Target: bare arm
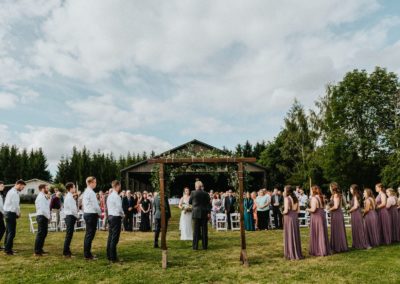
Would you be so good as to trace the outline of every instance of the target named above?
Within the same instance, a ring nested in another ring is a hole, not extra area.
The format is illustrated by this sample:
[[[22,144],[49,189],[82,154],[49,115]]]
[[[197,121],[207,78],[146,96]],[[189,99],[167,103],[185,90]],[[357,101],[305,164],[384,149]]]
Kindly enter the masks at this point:
[[[288,213],[289,209],[289,202],[287,197],[285,197],[284,200],[284,212],[283,210],[282,214],[285,215]]]
[[[351,213],[355,211],[359,208],[359,203],[357,198],[354,198],[354,203],[352,208],[350,208],[349,212]]]
[[[366,201],[365,199],[364,206],[364,211],[363,215],[365,216],[371,209],[370,201],[367,199]]]
[[[316,211],[317,209],[317,202],[315,198],[312,198],[310,204],[310,208],[305,210],[308,212],[311,212],[312,213]]]
[[[380,195],[381,199],[381,203],[378,207],[379,209],[387,207],[386,206],[387,202],[387,198],[385,194],[382,194]]]
[[[338,195],[335,195],[333,199],[334,203],[333,207],[330,208],[331,213],[332,211],[336,211],[339,208],[340,204],[340,199]]]
[[[183,201],[183,197],[182,197],[179,202],[178,208],[179,207],[180,209],[184,208],[182,207]]]

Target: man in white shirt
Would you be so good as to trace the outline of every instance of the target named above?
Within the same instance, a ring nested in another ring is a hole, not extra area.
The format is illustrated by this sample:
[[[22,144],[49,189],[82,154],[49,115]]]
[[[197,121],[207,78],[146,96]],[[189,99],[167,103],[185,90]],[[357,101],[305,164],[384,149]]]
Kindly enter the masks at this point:
[[[107,257],[109,261],[113,263],[120,262],[117,256],[117,245],[119,241],[120,236],[121,228],[122,217],[124,216],[124,212],[122,206],[122,201],[119,193],[121,189],[121,185],[119,181],[115,180],[112,183],[112,189],[107,199],[108,217],[109,228],[109,232],[107,244]]]
[[[37,216],[36,218],[38,226],[38,229],[36,237],[34,251],[36,256],[40,257],[46,254],[43,250],[44,243],[48,233],[48,224],[51,216],[50,209],[50,202],[47,196],[48,192],[49,192],[48,185],[44,184],[39,184],[39,193],[35,201],[36,212]]]
[[[67,192],[66,196],[64,200],[64,210],[66,229],[66,233],[63,252],[64,257],[68,258],[72,258],[72,253],[70,249],[70,246],[74,232],[75,225],[78,217],[78,213],[77,202],[74,198],[74,193],[75,195],[76,189],[74,183],[69,182],[65,185]]]
[[[0,181],[0,243],[1,245],[1,241],[5,233],[6,228],[5,230],[4,215],[4,209],[3,194],[5,186],[3,181]],[[0,250],[4,250],[4,249],[0,244]]]
[[[6,225],[5,252],[6,255],[13,255],[16,253],[13,249],[13,243],[16,233],[16,219],[21,216],[20,211],[20,201],[19,192],[23,190],[26,184],[23,180],[18,180],[13,188],[9,190],[6,196],[4,204],[4,208]]]
[[[87,188],[85,190],[83,194],[82,201],[83,210],[84,214],[84,218],[86,225],[86,231],[84,241],[84,256],[86,260],[97,260],[97,257],[91,253],[92,242],[95,236],[97,228],[98,219],[101,215],[101,210],[94,189],[96,188],[97,184],[96,178],[91,176],[86,179]]]

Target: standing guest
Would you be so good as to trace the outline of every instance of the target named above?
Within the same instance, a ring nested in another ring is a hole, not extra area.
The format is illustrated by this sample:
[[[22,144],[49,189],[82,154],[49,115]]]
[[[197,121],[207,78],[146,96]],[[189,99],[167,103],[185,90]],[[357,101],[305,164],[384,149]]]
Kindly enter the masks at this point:
[[[258,229],[257,212],[257,205],[256,203],[257,193],[253,191],[251,194],[251,197],[253,201],[253,213],[254,227],[256,231]]]
[[[61,201],[61,197],[60,199],[61,194],[57,188],[56,188],[54,193],[51,199],[50,206],[51,213],[55,213],[56,215],[56,228],[59,228],[60,218],[60,212],[62,204]]]
[[[389,212],[391,218],[392,234],[392,242],[399,242],[400,240],[400,225],[399,214],[397,208],[398,198],[397,200],[396,192],[391,188],[390,188],[386,190],[386,191],[388,195],[386,208],[390,211]]]
[[[230,215],[235,212],[236,197],[235,199],[234,195],[233,197],[232,190],[229,190],[227,193],[227,197],[226,195],[225,200],[224,207],[226,216],[228,223],[228,228],[230,231],[231,227],[231,220]]]
[[[159,244],[158,244],[160,232],[161,232],[161,202],[159,194],[156,191],[154,194],[154,198],[153,205],[154,203],[153,210],[153,215],[155,219],[154,244],[154,248],[159,248]],[[171,214],[169,202],[169,201],[166,195],[165,198],[165,223],[166,230],[167,232],[168,222],[171,217]],[[190,230],[191,228],[191,221],[190,223]],[[190,236],[190,240],[192,239]],[[190,216],[191,218],[191,213]]]
[[[6,230],[4,220],[4,213],[5,215],[4,209],[3,194],[5,186],[3,181],[0,181],[0,243],[1,245],[1,241],[4,235]],[[4,249],[0,244],[0,250],[4,250]]]
[[[301,189],[300,188],[299,193],[297,196],[299,201],[300,213],[299,211],[299,216],[301,219],[302,217],[301,222],[303,225],[306,223],[305,216],[305,210],[307,209],[308,201],[308,196],[305,194],[303,189]]]
[[[34,255],[39,257],[46,254],[43,250],[44,243],[48,233],[48,226],[51,215],[50,212],[50,203],[47,196],[49,192],[48,191],[48,186],[45,184],[39,184],[39,193],[36,198],[35,203],[37,217],[36,217],[38,228],[35,243],[34,251]]]
[[[264,190],[260,190],[256,199],[257,211],[258,229],[261,230],[266,230],[268,229],[269,219],[269,213],[270,199],[269,195],[265,194]]]
[[[326,215],[324,210],[324,206],[323,196],[319,186],[314,185],[311,189],[311,195],[310,208],[306,210],[311,213],[310,220],[310,233],[309,250],[309,254],[313,256],[326,256],[331,254],[329,242],[328,237],[328,233]]]
[[[359,189],[358,185],[354,184],[350,188],[350,192],[352,195],[351,203],[351,207],[349,211],[351,215],[352,240],[352,247],[358,249],[366,249],[372,247],[368,243],[365,231],[364,226],[361,209],[361,198]]]
[[[102,227],[101,225],[101,230],[105,230],[105,225],[107,222],[107,216],[106,212],[107,208],[106,199],[106,195],[101,189],[98,194],[99,194],[99,204],[101,211],[101,221]]]
[[[303,258],[301,246],[300,234],[299,219],[298,221],[299,204],[298,200],[291,186],[287,185],[284,190],[284,209],[283,213],[284,217],[284,255],[286,259],[292,260],[301,259]]]
[[[219,193],[215,193],[212,200],[212,209],[211,213],[212,225],[213,228],[216,228],[216,215],[221,212],[222,208],[222,204],[221,200],[219,196]]]
[[[107,206],[109,214],[108,219],[109,227],[109,231],[107,245],[107,256],[108,260],[112,263],[116,263],[122,261],[117,258],[117,245],[119,241],[121,229],[122,221],[122,217],[124,216],[124,212],[122,206],[122,201],[119,195],[121,188],[121,183],[117,180],[112,181],[112,189],[110,194],[107,200]]]
[[[84,190],[82,201],[83,199],[83,206],[84,218],[86,225],[86,231],[84,241],[84,256],[86,260],[97,260],[96,256],[92,254],[91,250],[92,246],[92,242],[95,236],[97,227],[98,219],[101,215],[101,210],[97,199],[94,190],[97,185],[96,177],[91,176],[86,179],[87,188]]]
[[[243,201],[244,203],[244,216],[245,230],[250,231],[254,231],[255,229],[253,215],[253,208],[254,202],[252,198],[251,197],[250,192],[248,192],[247,191],[246,196]]]
[[[134,200],[135,202],[134,198],[133,198],[130,190],[128,190],[126,191],[126,195],[122,200],[122,204],[125,216],[124,219],[124,227],[126,231],[133,231],[133,221],[134,207],[135,205]]]
[[[9,190],[6,196],[4,204],[4,209],[6,225],[6,229],[5,246],[4,250],[6,255],[13,255],[16,253],[13,249],[13,243],[16,233],[16,219],[21,216],[20,209],[20,201],[19,192],[23,190],[26,184],[23,180],[18,180],[13,188]]]
[[[330,242],[332,251],[337,253],[344,252],[348,251],[348,247],[343,213],[342,208],[342,193],[337,182],[330,183],[330,190],[332,195],[331,200],[330,212],[331,216],[331,235]]]
[[[144,191],[142,196],[142,200],[140,204],[141,214],[141,220],[140,227],[140,231],[144,232],[148,232],[151,231],[150,216],[151,207],[151,203],[148,199],[148,195],[146,191]]]
[[[378,217],[380,226],[381,240],[381,244],[389,245],[392,241],[392,223],[390,215],[388,209],[386,208],[387,202],[386,190],[385,190],[384,186],[380,183],[378,183],[375,188],[375,189],[378,194],[376,198],[376,203],[378,211]]]
[[[78,210],[77,203],[74,197],[75,194],[77,198],[75,185],[71,182],[69,182],[65,185],[67,192],[66,196],[64,200],[64,209],[66,229],[66,234],[64,244],[63,253],[64,257],[68,258],[72,258],[72,253],[70,249],[70,245],[73,237],[75,226],[78,216]]]
[[[280,195],[278,190],[279,189],[275,188],[272,195],[272,201],[271,201],[273,213],[275,229],[281,229],[282,227],[282,218],[281,207],[283,204],[283,199],[282,195]]]
[[[370,246],[375,247],[380,245],[380,233],[379,220],[378,215],[376,211],[376,203],[371,189],[367,188],[364,191],[364,220],[365,232],[367,240]]]

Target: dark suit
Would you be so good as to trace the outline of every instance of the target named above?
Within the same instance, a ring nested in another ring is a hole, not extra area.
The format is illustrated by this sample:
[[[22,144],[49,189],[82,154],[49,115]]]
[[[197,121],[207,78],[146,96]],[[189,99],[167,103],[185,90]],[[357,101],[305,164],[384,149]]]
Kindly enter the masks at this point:
[[[283,196],[279,195],[272,195],[271,200],[271,204],[273,212],[274,221],[275,229],[282,228],[283,224],[282,221],[282,217],[281,208],[283,204]],[[278,204],[280,205],[275,205],[276,199],[278,200]]]
[[[124,227],[126,231],[132,231],[133,229],[133,217],[135,209],[134,208],[136,205],[135,200],[132,196],[130,197],[124,197],[122,201],[122,205],[125,216],[124,219]],[[130,212],[129,209],[129,208],[132,208]]]
[[[207,250],[208,246],[208,216],[211,211],[211,207],[210,198],[209,194],[201,190],[196,190],[191,193],[191,195],[188,203],[192,205],[192,218],[194,222],[193,245],[193,249],[196,250],[198,249],[198,242],[201,234],[202,240],[202,248]]]
[[[231,225],[230,214],[235,212],[235,208],[236,198],[232,196],[228,197],[225,197],[224,202],[224,207],[227,217],[228,225],[228,229],[231,229]]]
[[[161,207],[160,196],[156,196],[154,199],[153,204],[153,213],[155,224],[154,246],[154,247],[158,247],[158,242],[159,236],[161,229]],[[169,202],[167,197],[165,197],[165,204],[166,224],[166,229],[168,226],[168,221],[171,217],[171,214]]]

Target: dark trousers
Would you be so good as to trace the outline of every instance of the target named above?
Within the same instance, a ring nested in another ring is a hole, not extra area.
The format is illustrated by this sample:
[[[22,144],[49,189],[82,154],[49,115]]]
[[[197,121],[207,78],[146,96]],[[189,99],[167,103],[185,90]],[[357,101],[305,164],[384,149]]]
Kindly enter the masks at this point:
[[[282,214],[280,210],[279,206],[273,206],[273,210],[274,224],[276,229],[281,228],[282,228]]]
[[[226,215],[227,218],[228,230],[232,229],[231,228],[231,217],[230,219],[231,212],[227,212]]]
[[[0,241],[1,241],[5,233],[6,229],[4,221],[4,217],[2,213],[0,213]]]
[[[122,223],[122,217],[118,216],[109,216],[108,218],[109,228],[109,232],[107,244],[107,256],[108,260],[112,261],[116,261],[117,259],[117,245],[119,241]]]
[[[5,252],[7,253],[11,253],[13,248],[13,243],[16,233],[16,221],[17,217],[16,213],[12,212],[6,212],[5,216],[6,224],[6,228],[5,247]]]
[[[269,210],[265,211],[257,211],[257,215],[258,227],[259,230],[264,230],[268,229],[269,219]]]
[[[161,228],[161,219],[154,218],[156,219],[154,219],[155,223],[154,240],[154,246],[158,246],[159,234],[160,236]],[[168,226],[168,219],[166,219],[166,229]]]
[[[127,212],[126,213],[124,219],[124,227],[126,231],[133,231],[133,211],[129,211]]]
[[[75,226],[77,218],[73,215],[67,215],[65,218],[66,230],[66,234],[64,244],[63,255],[66,256],[71,255],[70,245],[73,237]]]
[[[44,243],[48,233],[48,221],[49,221],[46,217],[42,215],[38,215],[36,218],[38,227],[38,230],[36,236],[35,245],[34,250],[36,254],[41,254],[43,251]]]
[[[193,249],[197,250],[198,248],[198,242],[201,236],[202,240],[202,248],[207,250],[208,246],[208,220],[207,218],[203,218],[199,219],[195,218],[197,219],[193,219],[194,223],[193,242]]]
[[[91,252],[92,242],[95,236],[97,228],[98,216],[98,214],[94,213],[86,213],[84,214],[84,218],[86,225],[86,231],[84,241],[84,256],[85,258],[89,258],[93,256]]]

